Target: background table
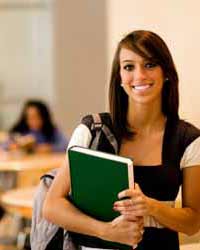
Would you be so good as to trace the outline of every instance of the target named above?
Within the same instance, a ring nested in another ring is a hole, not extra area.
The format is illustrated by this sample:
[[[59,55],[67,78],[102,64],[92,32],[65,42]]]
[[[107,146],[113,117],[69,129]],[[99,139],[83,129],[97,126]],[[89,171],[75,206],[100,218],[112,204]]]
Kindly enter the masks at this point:
[[[65,154],[63,153],[57,153],[39,154],[25,155],[7,154],[5,153],[4,155],[0,154],[0,172],[8,172],[13,171],[17,172],[17,176],[16,185],[18,187],[24,187],[36,185],[38,184],[41,176],[45,173],[54,168],[56,168],[60,167],[63,163],[65,159]]]
[[[54,153],[42,154],[22,155],[13,155],[8,153],[4,155],[0,155],[0,171],[17,171],[32,170],[36,170],[40,169],[47,170],[58,167],[63,161],[65,157],[65,153]]]
[[[30,230],[30,221],[32,214],[32,209],[34,193],[42,175],[46,173],[52,169],[60,167],[64,163],[65,157],[65,153],[59,153],[37,154],[26,155],[21,152],[13,152],[9,153],[0,151],[0,172],[3,182],[8,183],[9,176],[11,181],[14,176],[14,182],[11,182],[12,186],[1,190],[2,191],[0,199],[2,204],[5,208],[8,213],[13,214],[18,214],[21,218],[19,226],[16,232],[17,246],[21,245],[25,244],[25,240],[22,244],[21,240],[23,235],[24,240],[28,235],[25,229],[28,227]],[[7,190],[11,188],[15,189]]]
[[[35,193],[37,187],[34,186],[32,187],[23,188],[19,189],[15,189],[8,191],[3,194],[2,193],[1,200],[2,204],[6,209],[9,212],[13,213],[18,214],[25,218],[31,219],[33,202],[34,193]]]

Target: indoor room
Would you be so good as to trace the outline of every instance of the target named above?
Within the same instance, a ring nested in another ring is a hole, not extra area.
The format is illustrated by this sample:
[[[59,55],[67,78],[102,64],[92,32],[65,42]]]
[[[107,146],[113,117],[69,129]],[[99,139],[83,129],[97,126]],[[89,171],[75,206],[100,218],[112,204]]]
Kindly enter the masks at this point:
[[[67,231],[61,233],[66,240],[69,231],[86,235],[101,237],[92,231],[93,219],[84,216],[73,220],[79,214],[70,207],[71,201],[61,202],[71,194],[70,175],[63,170],[68,163],[68,150],[74,146],[86,147],[93,150],[107,152],[107,143],[114,148],[114,153],[123,157],[133,158],[133,172],[142,204],[146,209],[140,210],[141,214],[129,221],[132,227],[142,227],[140,231],[132,230],[140,235],[132,240],[132,245],[124,242],[118,237],[118,243],[126,245],[124,249],[148,250],[143,242],[148,230],[156,225],[156,229],[175,231],[176,250],[200,250],[200,206],[198,181],[200,161],[200,147],[198,150],[198,138],[200,138],[200,86],[198,77],[200,49],[200,33],[197,26],[200,22],[199,10],[200,4],[197,0],[181,1],[109,0],[0,0],[0,145],[0,250],[14,250],[87,249],[120,249],[110,247],[106,248],[96,243],[92,245],[77,242],[73,245],[64,239],[59,247],[57,242],[51,243],[57,228],[49,227],[53,224]],[[177,172],[173,170],[167,176],[162,176],[155,170],[159,184],[148,180],[149,187],[159,187],[155,196],[151,196],[151,191],[146,191],[143,179],[147,172],[139,172],[139,167],[158,166],[165,167],[164,158],[167,164],[179,166]],[[114,207],[121,219],[126,208],[123,198]],[[162,83],[155,92],[155,99],[148,99],[158,81]],[[167,193],[176,184],[174,194]],[[134,84],[130,82],[133,76],[138,77]],[[135,190],[131,195],[129,200],[134,201]],[[156,223],[148,225],[147,217]],[[45,223],[38,229],[40,221],[44,219]],[[162,240],[167,249],[167,241],[167,237]],[[158,196],[166,192],[167,198]],[[115,241],[104,237],[104,241]],[[49,189],[53,179],[55,184]],[[160,71],[161,81],[157,78]],[[126,111],[125,115],[121,114],[121,110]],[[69,215],[64,213],[65,206]],[[53,230],[50,236],[46,232]],[[170,129],[167,134],[167,123]],[[62,204],[59,211],[59,200]],[[63,185],[65,176],[67,183]],[[165,178],[169,178],[165,186]],[[105,147],[102,137],[106,140]],[[150,246],[149,250],[157,249]],[[167,122],[173,120],[170,126]],[[57,190],[59,195],[53,195]],[[176,127],[173,122],[178,122]],[[191,230],[187,229],[191,224]]]

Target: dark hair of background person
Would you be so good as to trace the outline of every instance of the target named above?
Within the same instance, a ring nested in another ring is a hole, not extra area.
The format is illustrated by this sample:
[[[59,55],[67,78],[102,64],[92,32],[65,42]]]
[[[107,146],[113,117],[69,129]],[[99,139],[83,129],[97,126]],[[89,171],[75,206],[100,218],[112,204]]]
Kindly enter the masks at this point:
[[[130,33],[122,39],[119,43],[113,60],[109,92],[109,106],[114,128],[115,133],[120,142],[123,137],[128,138],[134,137],[134,132],[130,130],[127,121],[128,101],[128,97],[124,90],[120,85],[121,84],[119,55],[122,48],[128,49],[136,53],[142,57],[146,59],[154,62],[158,64],[162,68],[163,72],[164,79],[165,79],[162,91],[162,111],[165,116],[169,119],[173,119],[177,120],[179,117],[178,112],[179,104],[178,81],[178,75],[170,52],[167,46],[163,40],[156,34],[150,31],[141,30],[137,30]]]
[[[41,131],[42,133],[45,137],[47,141],[48,142],[52,142],[54,138],[55,127],[52,121],[52,120],[48,106],[43,102],[39,100],[30,100],[26,102],[21,113],[19,120],[14,125],[11,129],[10,132],[13,133],[17,132],[20,133],[26,133],[30,130],[27,123],[26,113],[28,108],[30,107],[34,107],[37,109],[42,120],[42,126]]]

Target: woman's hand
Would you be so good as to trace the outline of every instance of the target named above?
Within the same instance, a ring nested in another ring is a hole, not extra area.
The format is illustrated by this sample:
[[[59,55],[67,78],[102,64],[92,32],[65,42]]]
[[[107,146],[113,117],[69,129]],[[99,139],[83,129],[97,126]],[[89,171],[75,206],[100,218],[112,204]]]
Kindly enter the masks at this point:
[[[135,246],[141,241],[143,232],[143,219],[139,218],[132,220],[129,215],[120,215],[120,216],[116,218],[111,222],[108,223],[106,229],[101,237],[102,239],[129,245],[134,247]]]
[[[147,215],[149,215],[150,205],[150,199],[146,196],[143,193],[140,188],[138,184],[135,184],[135,188],[131,188],[123,191],[118,194],[118,197],[119,199],[129,197],[129,198],[115,202],[114,205],[113,209],[116,211],[120,212],[123,215],[127,215],[133,220],[137,218],[138,217],[143,217]]]

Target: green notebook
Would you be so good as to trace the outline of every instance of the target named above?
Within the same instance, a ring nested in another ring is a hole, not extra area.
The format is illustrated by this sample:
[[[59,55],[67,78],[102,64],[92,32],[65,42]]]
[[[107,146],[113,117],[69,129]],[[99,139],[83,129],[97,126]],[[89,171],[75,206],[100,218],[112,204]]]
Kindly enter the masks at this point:
[[[120,214],[112,209],[114,202],[118,200],[117,196],[119,192],[130,187],[133,187],[134,183],[133,164],[131,159],[119,156],[101,152],[81,147],[75,146],[68,150],[71,181],[71,197],[73,204],[85,213],[97,219],[104,221],[111,221]],[[105,241],[95,238],[98,241],[98,246],[111,248],[130,249],[130,247],[116,243]],[[89,236],[87,238],[94,238]],[[87,241],[86,237],[84,241]],[[90,246],[86,243],[85,245]]]

